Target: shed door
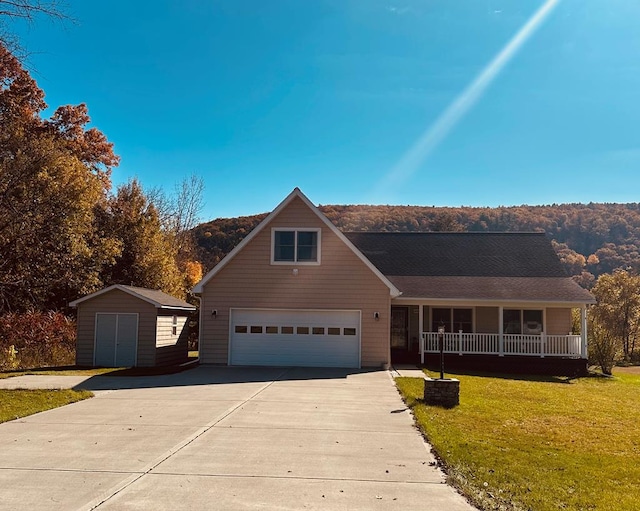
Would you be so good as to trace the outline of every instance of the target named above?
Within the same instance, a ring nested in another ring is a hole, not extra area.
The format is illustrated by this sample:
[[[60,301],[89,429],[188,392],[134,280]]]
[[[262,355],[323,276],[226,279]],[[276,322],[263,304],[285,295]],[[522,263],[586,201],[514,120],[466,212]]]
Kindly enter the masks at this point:
[[[360,311],[330,310],[315,311],[295,310],[236,309],[231,311],[230,356],[230,365],[308,366],[356,368],[360,366]]]
[[[136,365],[138,318],[137,314],[115,313],[97,313],[96,318],[95,347],[95,365],[109,367],[130,367]]]

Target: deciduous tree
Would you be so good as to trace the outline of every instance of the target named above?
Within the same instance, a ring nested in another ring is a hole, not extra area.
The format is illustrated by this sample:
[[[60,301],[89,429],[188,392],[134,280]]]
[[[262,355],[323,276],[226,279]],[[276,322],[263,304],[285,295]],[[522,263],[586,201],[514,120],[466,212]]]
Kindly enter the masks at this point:
[[[103,236],[111,236],[119,240],[121,251],[112,264],[105,266],[102,273],[104,284],[122,284],[139,286],[162,290],[175,296],[184,297],[185,287],[183,276],[178,268],[171,236],[162,229],[160,218],[154,204],[149,199],[138,181],[134,179],[118,187],[116,196],[110,198],[100,220],[100,231]]]
[[[640,333],[640,276],[636,275],[624,270],[618,270],[611,274],[601,275],[592,290],[597,300],[597,304],[590,309],[594,330],[603,334],[602,340],[619,347],[626,359],[634,358],[637,338]]]
[[[110,237],[95,236],[95,211],[104,206],[110,185],[109,178],[111,169],[118,161],[111,145],[96,128],[86,129],[89,119],[85,105],[63,107],[57,110],[51,119],[43,119],[41,115],[46,106],[43,92],[14,56],[0,43],[0,311],[63,306],[67,301],[100,285],[100,270],[117,252],[118,247]]]

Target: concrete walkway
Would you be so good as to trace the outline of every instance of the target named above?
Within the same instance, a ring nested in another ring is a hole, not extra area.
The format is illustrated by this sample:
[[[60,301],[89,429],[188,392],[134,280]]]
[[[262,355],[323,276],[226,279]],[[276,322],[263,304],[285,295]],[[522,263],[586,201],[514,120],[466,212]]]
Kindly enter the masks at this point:
[[[73,384],[95,391],[95,398],[0,425],[0,510],[208,510],[294,510],[309,509],[338,510],[472,510],[471,506],[446,484],[405,408],[387,371],[361,372],[322,369],[230,368],[202,366],[179,374],[131,378],[97,376]],[[51,377],[39,376],[47,386],[55,385]],[[21,384],[19,376],[12,383]]]
[[[427,375],[418,367],[414,365],[401,365],[399,366],[394,366],[391,370],[393,377],[408,377],[423,378]]]

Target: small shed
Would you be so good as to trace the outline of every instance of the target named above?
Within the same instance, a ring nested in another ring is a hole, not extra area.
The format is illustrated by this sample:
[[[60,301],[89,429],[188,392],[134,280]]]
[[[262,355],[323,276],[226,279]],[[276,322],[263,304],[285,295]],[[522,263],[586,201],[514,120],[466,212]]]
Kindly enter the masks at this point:
[[[77,308],[76,364],[80,366],[125,367],[139,366],[144,367],[179,364],[185,362],[188,357],[188,325],[190,316],[197,308],[184,301],[157,290],[116,284],[73,301],[68,305]]]

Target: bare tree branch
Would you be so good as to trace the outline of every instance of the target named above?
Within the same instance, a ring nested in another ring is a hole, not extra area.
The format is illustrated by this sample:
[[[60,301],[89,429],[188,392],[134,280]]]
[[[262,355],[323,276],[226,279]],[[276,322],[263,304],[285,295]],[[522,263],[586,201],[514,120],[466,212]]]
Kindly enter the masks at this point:
[[[21,47],[17,36],[9,28],[10,22],[17,20],[22,20],[31,24],[35,22],[37,18],[42,16],[57,21],[66,21],[75,22],[75,20],[66,13],[66,3],[61,0],[0,0],[0,43],[17,55],[24,59],[24,52]]]

